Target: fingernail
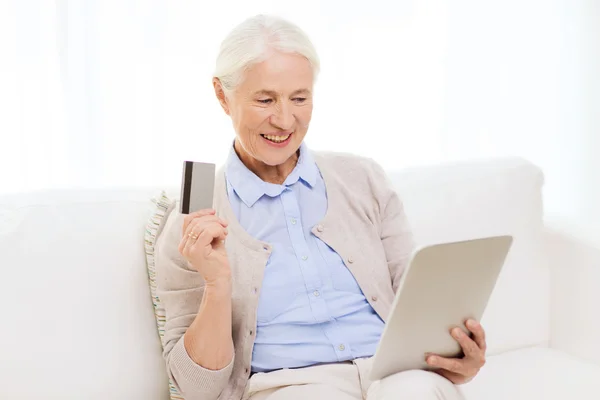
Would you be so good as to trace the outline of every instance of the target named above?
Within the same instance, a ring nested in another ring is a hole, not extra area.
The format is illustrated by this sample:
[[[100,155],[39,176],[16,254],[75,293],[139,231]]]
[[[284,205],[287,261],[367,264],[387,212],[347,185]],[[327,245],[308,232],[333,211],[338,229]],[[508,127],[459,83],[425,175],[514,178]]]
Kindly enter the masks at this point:
[[[436,363],[437,361],[437,357],[433,356],[429,357],[428,361],[431,363]]]
[[[467,323],[468,327],[472,328],[476,328],[477,326],[477,322],[473,320],[469,320]]]
[[[462,330],[459,328],[455,328],[453,331],[453,335],[456,337],[461,337],[463,334]]]

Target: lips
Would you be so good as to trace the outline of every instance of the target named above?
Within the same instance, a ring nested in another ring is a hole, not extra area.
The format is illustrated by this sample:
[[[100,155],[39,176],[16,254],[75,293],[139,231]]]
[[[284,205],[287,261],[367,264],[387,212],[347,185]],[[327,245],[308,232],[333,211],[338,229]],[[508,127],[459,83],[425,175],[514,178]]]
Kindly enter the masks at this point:
[[[270,147],[276,149],[282,149],[286,147],[290,142],[291,144],[292,137],[294,133],[290,132],[291,133],[277,134],[261,134],[262,139],[263,139],[265,144]]]
[[[271,142],[276,143],[282,143],[289,139],[292,133],[284,132],[285,133],[267,134],[261,134],[262,137]]]

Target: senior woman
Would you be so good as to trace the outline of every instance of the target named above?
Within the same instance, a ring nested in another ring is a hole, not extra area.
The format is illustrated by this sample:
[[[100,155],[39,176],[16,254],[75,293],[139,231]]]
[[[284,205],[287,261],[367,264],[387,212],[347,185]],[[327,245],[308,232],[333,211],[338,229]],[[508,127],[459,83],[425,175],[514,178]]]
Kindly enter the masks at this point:
[[[318,57],[309,39],[297,26],[278,18],[257,15],[236,27],[222,43],[213,80],[216,96],[225,113],[231,118],[236,135],[226,165],[216,175],[214,210],[202,210],[186,216],[171,210],[159,236],[156,257],[158,293],[166,310],[164,354],[171,379],[185,398],[203,400],[226,399],[276,400],[285,399],[377,400],[388,399],[462,399],[457,385],[471,380],[485,361],[484,329],[475,320],[466,323],[474,338],[452,332],[465,351],[462,359],[447,359],[433,355],[426,358],[437,372],[405,371],[376,382],[369,382],[370,362],[379,340],[404,268],[414,245],[400,200],[389,184],[381,167],[371,160],[347,154],[311,152],[304,143],[313,110],[313,85],[319,69]]]

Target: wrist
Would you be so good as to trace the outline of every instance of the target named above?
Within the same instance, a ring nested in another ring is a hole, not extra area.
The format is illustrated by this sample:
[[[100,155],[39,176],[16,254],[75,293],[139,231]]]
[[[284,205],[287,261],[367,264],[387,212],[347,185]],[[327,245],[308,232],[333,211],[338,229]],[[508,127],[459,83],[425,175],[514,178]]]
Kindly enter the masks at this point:
[[[201,306],[201,308],[206,307],[228,307],[229,311],[231,308],[232,289],[231,280],[222,278],[214,280],[208,281],[205,284],[203,299]]]
[[[224,276],[221,276],[213,278],[209,280],[205,280],[205,290],[216,293],[231,293],[231,277],[227,275]]]

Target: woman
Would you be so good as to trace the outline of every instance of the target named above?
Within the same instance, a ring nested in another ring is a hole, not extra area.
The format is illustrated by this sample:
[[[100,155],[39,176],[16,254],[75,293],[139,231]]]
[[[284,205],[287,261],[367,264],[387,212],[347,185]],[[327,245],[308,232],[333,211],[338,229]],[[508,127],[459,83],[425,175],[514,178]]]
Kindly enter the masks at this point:
[[[236,27],[222,44],[213,81],[216,96],[226,114],[231,117],[236,135],[227,163],[216,177],[214,210],[204,210],[185,216],[172,210],[157,241],[157,270],[159,295],[166,309],[165,354],[169,374],[185,399],[330,399],[334,400],[381,399],[462,399],[456,386],[473,378],[485,361],[485,341],[483,329],[475,320],[466,324],[474,338],[456,336],[466,355],[463,359],[447,359],[430,355],[427,360],[438,372],[412,371],[400,373],[371,384],[368,378],[370,362],[376,348],[400,278],[414,245],[400,200],[388,184],[382,169],[373,161],[352,155],[311,153],[304,143],[313,108],[313,86],[320,64],[311,42],[297,26],[278,18],[256,16]]]

